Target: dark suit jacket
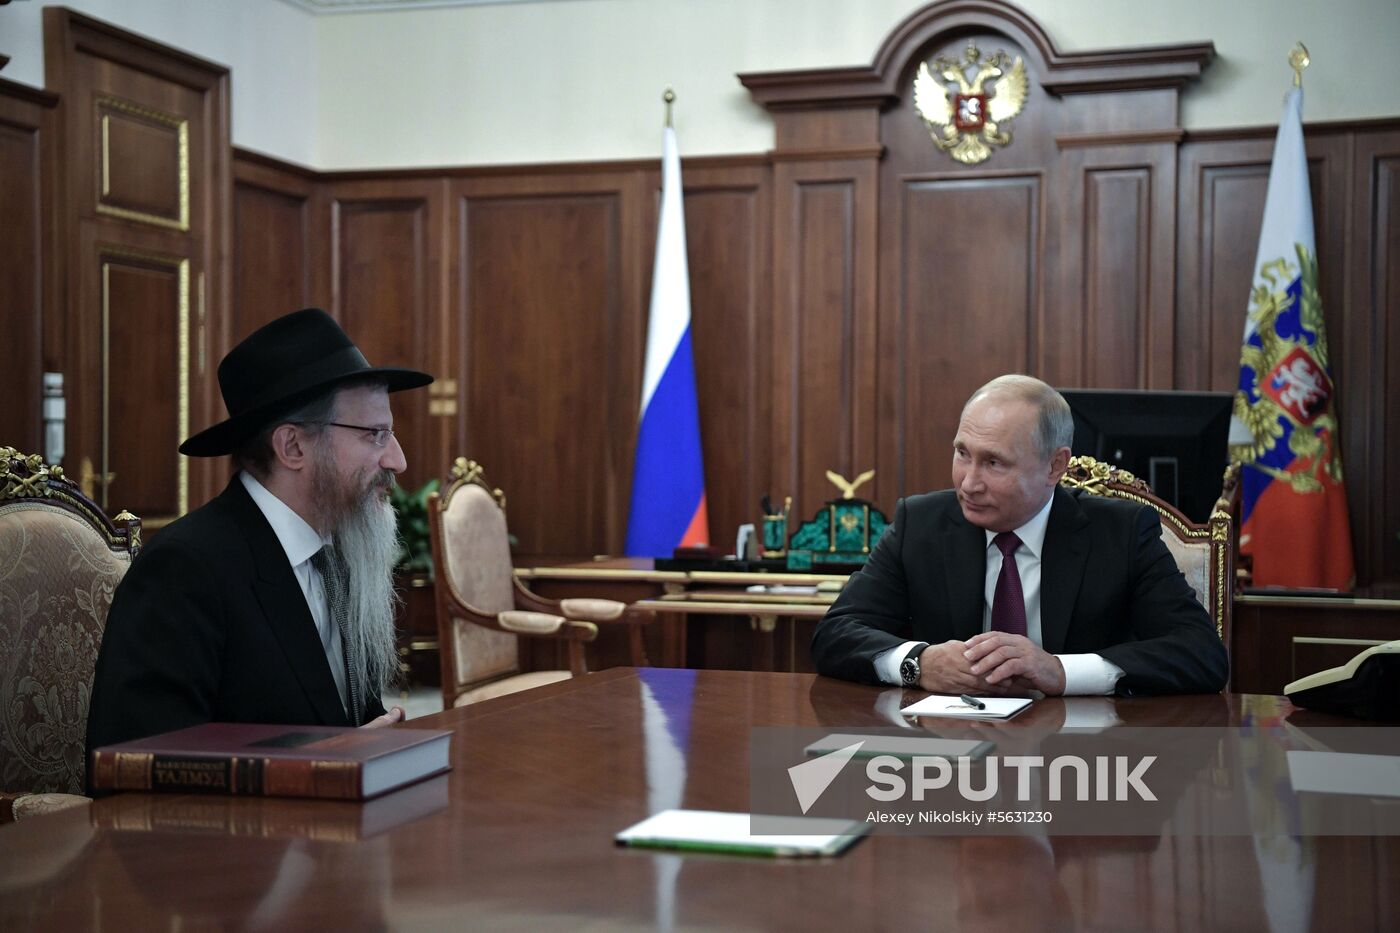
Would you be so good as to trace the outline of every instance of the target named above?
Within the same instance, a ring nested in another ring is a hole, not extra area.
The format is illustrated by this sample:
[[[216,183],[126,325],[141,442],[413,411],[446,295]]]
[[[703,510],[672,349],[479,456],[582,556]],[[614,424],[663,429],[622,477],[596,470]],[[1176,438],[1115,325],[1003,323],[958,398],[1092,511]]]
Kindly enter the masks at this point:
[[[307,602],[276,535],[236,476],[220,496],[160,531],[135,560],[115,593],[96,666],[87,730],[87,749],[212,721],[301,725],[349,725]],[[385,712],[377,695],[367,697],[369,719]]]
[[[1200,605],[1161,538],[1160,519],[1152,508],[1122,500],[1090,495],[1057,487],[1048,520],[1041,566],[1041,617],[1043,648],[1053,654],[1097,653],[1125,671],[1116,689],[1122,695],[1211,692],[1222,690],[1228,675],[1227,655],[1204,608]],[[936,644],[949,640],[967,640],[982,631],[985,597],[986,539],[984,530],[967,522],[952,490],[913,496],[898,502],[894,521],[816,629],[811,651],[820,674],[875,684],[874,658],[910,639]]]

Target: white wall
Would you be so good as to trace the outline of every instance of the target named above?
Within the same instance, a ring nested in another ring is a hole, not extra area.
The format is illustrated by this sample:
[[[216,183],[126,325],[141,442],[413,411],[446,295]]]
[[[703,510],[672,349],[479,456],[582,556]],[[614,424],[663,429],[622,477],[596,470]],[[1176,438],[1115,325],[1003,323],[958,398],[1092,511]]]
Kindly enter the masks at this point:
[[[508,163],[651,157],[658,154],[662,91],[668,83],[677,90],[676,123],[685,155],[761,152],[772,146],[772,126],[734,76],[738,72],[865,64],[898,21],[925,4],[920,0],[560,0],[313,17],[279,0],[69,0],[73,7],[233,67],[234,143],[323,169]],[[1273,123],[1290,76],[1285,53],[1301,37],[1315,60],[1306,77],[1308,122],[1400,115],[1400,3],[1395,0],[1018,0],[1063,51],[1212,40],[1218,57],[1184,96],[1183,121],[1189,129]],[[0,52],[15,56],[4,77],[42,85],[40,2],[21,0],[0,8]]]
[[[315,17],[278,0],[17,0],[0,8],[0,53],[13,57],[0,76],[42,88],[44,73],[41,7],[59,4],[231,68],[231,130],[234,144],[310,166],[316,158],[317,87]]]

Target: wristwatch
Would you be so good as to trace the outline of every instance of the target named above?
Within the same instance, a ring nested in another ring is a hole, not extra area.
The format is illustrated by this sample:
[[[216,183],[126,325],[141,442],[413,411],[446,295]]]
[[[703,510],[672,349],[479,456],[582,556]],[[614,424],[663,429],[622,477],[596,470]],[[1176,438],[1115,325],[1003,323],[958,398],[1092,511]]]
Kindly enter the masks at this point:
[[[921,667],[919,658],[923,650],[929,647],[929,643],[920,643],[911,648],[901,663],[899,669],[902,684],[907,687],[918,687],[921,675]]]

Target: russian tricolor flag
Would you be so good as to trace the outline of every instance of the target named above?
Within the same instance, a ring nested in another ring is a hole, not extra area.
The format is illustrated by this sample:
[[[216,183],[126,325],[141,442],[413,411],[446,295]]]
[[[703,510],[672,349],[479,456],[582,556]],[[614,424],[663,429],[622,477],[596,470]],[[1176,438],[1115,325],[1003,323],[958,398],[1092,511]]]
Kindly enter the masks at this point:
[[[706,544],[709,539],[696,387],[691,340],[689,286],[679,156],[674,130],[668,125],[664,134],[662,188],[640,416],[625,553],[630,556],[670,556],[675,547]]]

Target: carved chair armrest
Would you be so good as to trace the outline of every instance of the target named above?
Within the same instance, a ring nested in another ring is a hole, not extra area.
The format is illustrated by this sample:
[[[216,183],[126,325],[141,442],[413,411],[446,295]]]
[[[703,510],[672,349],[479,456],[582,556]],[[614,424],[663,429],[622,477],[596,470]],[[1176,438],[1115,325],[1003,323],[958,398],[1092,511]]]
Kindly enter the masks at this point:
[[[12,794],[0,793],[0,824],[33,818],[42,815],[91,803],[91,798],[80,795],[64,793],[26,793]]]
[[[632,665],[640,667],[649,665],[640,627],[654,621],[656,614],[649,610],[636,609],[632,605],[614,600],[594,598],[574,598],[555,600],[539,596],[527,588],[518,577],[513,576],[516,604],[518,609],[561,615],[569,618],[607,626],[627,626],[629,649]]]
[[[567,619],[562,616],[530,611],[508,610],[497,614],[496,619],[498,628],[509,633],[527,637],[542,637],[580,641],[592,641],[596,638],[598,630],[596,625],[590,622]]]

